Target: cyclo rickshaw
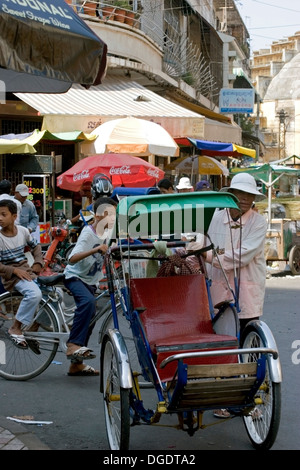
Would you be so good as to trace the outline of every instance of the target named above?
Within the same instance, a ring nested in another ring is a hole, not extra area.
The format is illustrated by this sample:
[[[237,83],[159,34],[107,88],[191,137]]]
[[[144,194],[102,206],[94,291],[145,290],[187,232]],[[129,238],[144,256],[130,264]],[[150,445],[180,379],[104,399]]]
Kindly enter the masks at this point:
[[[269,327],[262,321],[250,321],[241,339],[239,334],[238,295],[231,287],[232,299],[215,306],[211,304],[210,287],[214,279],[209,279],[201,252],[212,248],[218,258],[217,248],[210,243],[193,252],[194,265],[190,264],[191,255],[186,242],[182,241],[182,234],[188,232],[206,234],[214,211],[225,208],[238,208],[237,200],[231,193],[196,192],[183,194],[130,196],[121,200],[117,208],[116,235],[117,243],[111,245],[106,258],[106,270],[112,310],[104,321],[99,335],[101,380],[100,390],[103,395],[105,419],[110,450],[129,450],[131,426],[141,423],[157,426],[166,415],[176,415],[178,422],[177,427],[192,436],[197,430],[205,428],[204,415],[206,411],[226,408],[232,415],[242,417],[252,445],[258,449],[270,449],[275,440],[279,428],[281,400],[281,370],[277,346]],[[145,409],[141,393],[147,385],[154,388],[157,396],[156,410]]]

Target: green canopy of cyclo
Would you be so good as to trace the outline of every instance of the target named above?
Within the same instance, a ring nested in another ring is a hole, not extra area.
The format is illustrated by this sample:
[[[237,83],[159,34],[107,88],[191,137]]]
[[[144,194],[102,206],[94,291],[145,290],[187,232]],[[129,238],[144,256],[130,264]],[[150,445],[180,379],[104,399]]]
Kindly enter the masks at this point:
[[[224,192],[223,193],[213,192],[194,192],[190,193],[178,193],[167,195],[153,195],[131,196],[121,199],[117,208],[116,236],[120,238],[145,238],[154,239],[158,237],[162,238],[171,235],[178,235],[173,238],[180,238],[182,233],[206,233],[215,210],[226,208],[234,208],[238,209],[237,200],[232,194]]]

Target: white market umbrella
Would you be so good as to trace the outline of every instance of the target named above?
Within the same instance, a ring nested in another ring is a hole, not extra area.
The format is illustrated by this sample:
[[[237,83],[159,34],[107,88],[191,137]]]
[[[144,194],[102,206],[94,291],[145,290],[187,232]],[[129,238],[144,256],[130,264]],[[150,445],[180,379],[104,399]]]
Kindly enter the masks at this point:
[[[109,121],[101,125],[92,131],[91,135],[98,136],[92,145],[93,149],[93,153],[99,154],[110,153],[125,153],[133,155],[146,156],[152,155],[165,156],[179,156],[179,147],[169,133],[161,126],[151,121],[131,117],[127,117]]]

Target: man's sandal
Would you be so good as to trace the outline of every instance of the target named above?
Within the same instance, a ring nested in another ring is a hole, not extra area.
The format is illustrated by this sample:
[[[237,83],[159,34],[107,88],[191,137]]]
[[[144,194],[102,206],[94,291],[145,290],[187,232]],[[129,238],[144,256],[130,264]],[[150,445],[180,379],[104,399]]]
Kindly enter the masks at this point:
[[[15,346],[21,349],[28,349],[28,345],[25,339],[24,335],[10,334],[7,330],[6,332],[6,336],[12,341]]]
[[[99,371],[88,365],[87,364],[84,368],[75,372],[68,372],[68,376],[99,376]]]
[[[216,409],[218,410],[214,410],[213,415],[218,418],[223,419],[225,419],[230,418],[231,414],[230,413],[227,409]]]
[[[67,359],[71,360],[74,359],[83,360],[92,359],[96,358],[96,355],[90,353],[94,351],[84,346],[76,350],[71,354],[67,355]]]

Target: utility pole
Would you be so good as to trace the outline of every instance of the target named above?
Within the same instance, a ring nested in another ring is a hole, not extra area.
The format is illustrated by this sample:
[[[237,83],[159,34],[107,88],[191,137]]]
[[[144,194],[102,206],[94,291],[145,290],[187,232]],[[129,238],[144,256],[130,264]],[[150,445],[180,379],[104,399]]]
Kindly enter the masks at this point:
[[[279,159],[281,159],[285,157],[285,140],[286,128],[286,124],[285,122],[288,115],[282,108],[277,114],[277,116],[279,119],[279,148],[278,146],[279,152]]]

